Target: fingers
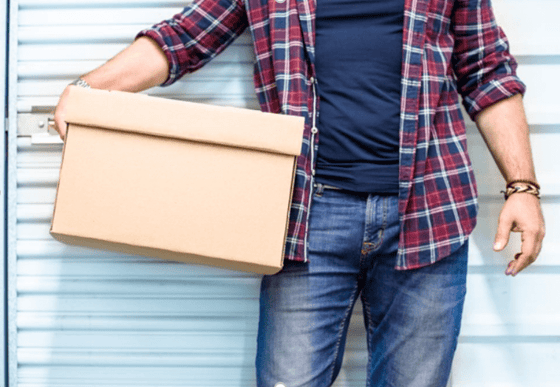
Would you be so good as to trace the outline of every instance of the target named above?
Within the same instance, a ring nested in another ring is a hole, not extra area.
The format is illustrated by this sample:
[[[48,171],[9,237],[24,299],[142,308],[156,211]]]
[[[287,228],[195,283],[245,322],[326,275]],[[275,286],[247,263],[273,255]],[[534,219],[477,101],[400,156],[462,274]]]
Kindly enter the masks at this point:
[[[514,225],[512,220],[504,218],[505,217],[500,217],[498,223],[497,232],[495,238],[493,249],[496,251],[500,251],[504,249],[507,245],[509,241],[510,232],[511,232]]]
[[[66,135],[67,128],[67,124],[65,121],[66,101],[69,91],[67,87],[62,94],[58,102],[54,115],[54,128],[59,134],[59,135],[63,141]]]
[[[508,243],[510,232],[521,232],[521,252],[515,255],[514,260],[511,260],[504,274],[508,275],[515,276],[535,261],[540,253],[545,232],[544,220],[539,200],[534,196],[529,194],[519,193],[509,198],[506,202],[499,218],[497,231],[494,244],[494,251],[502,251]]]
[[[66,123],[64,120],[63,115],[59,113],[57,108],[55,112],[54,119],[54,129],[58,132],[61,139],[64,140],[66,133]]]
[[[540,232],[531,232],[527,231],[522,233],[522,239],[521,252],[516,255],[514,260],[510,262],[506,271],[506,275],[516,276],[517,274],[536,261],[542,247],[542,240],[544,235],[541,235]]]

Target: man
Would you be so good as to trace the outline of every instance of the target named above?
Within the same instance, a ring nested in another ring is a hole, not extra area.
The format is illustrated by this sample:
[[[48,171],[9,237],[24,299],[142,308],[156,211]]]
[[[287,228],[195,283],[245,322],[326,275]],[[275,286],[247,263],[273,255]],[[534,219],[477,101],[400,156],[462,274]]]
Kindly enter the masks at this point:
[[[349,317],[358,295],[363,300],[368,346],[368,386],[446,386],[457,341],[465,291],[468,237],[475,225],[477,207],[475,182],[466,148],[465,128],[459,108],[458,93],[462,95],[467,112],[476,122],[507,183],[507,199],[500,216],[494,249],[500,251],[506,246],[510,231],[522,232],[521,252],[509,263],[505,274],[515,276],[537,258],[545,232],[521,96],[525,88],[515,75],[516,64],[508,50],[507,39],[496,25],[489,0],[318,0],[197,0],[174,18],[141,32],[134,43],[106,64],[79,79],[75,84],[104,89],[139,91],[159,84],[169,84],[206,64],[249,26],[256,50],[255,87],[263,111],[307,117],[302,152],[299,158],[285,257],[285,267],[279,274],[262,278],[256,379],[259,386],[331,386],[340,370]],[[56,128],[64,139],[66,91],[62,95],[55,114]]]

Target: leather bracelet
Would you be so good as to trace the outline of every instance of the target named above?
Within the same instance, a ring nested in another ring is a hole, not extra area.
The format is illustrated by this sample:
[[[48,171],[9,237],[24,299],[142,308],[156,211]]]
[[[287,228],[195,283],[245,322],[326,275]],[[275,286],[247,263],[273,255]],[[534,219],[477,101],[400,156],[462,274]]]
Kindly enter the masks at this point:
[[[535,186],[536,188],[540,190],[540,188],[541,188],[539,184],[533,181],[529,180],[514,180],[510,182],[505,186],[508,187],[512,186],[515,184],[519,183],[523,183]]]
[[[512,194],[519,193],[528,193],[533,195],[540,199],[540,186],[536,183],[531,181],[523,180],[516,180],[508,183],[506,187],[506,191],[501,191],[504,195],[504,199],[507,200]]]

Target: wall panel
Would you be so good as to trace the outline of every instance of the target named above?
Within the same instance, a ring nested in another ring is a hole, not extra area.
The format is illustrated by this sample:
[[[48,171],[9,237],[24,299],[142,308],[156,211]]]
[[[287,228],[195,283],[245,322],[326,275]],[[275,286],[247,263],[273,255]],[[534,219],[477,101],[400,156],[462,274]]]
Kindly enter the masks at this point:
[[[255,276],[72,247],[54,241],[48,234],[61,154],[61,145],[32,145],[28,137],[18,137],[15,119],[10,122],[9,195],[9,281],[10,387],[99,386],[253,386],[259,279]],[[515,279],[503,277],[506,260],[518,250],[519,238],[514,238],[505,253],[491,253],[494,230],[502,201],[498,193],[504,184],[474,126],[469,126],[469,148],[476,169],[481,197],[479,224],[471,240],[469,288],[463,328],[452,377],[453,386],[557,386],[560,331],[560,302],[557,297],[560,269],[557,258],[558,244],[554,237],[560,230],[556,217],[560,214],[560,185],[557,181],[558,161],[553,157],[560,134],[559,90],[560,51],[558,18],[560,11],[558,0],[494,0],[498,20],[504,27],[520,63],[519,74],[529,87],[525,100],[532,129],[535,161],[543,188],[543,201],[549,234],[537,264]],[[11,2],[12,33],[10,43],[10,116],[54,105],[68,82],[104,62],[127,45],[137,31],[181,9],[183,1],[147,0],[20,0]],[[252,86],[252,54],[250,37],[246,34],[207,67],[168,88],[153,88],[148,94],[220,104],[257,108]],[[337,383],[337,387],[363,386],[366,358],[361,313],[357,310],[353,317],[343,370]]]
[[[259,276],[67,246],[52,239],[49,233],[61,157],[62,145],[33,145],[29,137],[19,136],[15,120],[10,129],[10,246],[10,387],[109,386],[254,386],[254,362],[258,306]],[[66,1],[62,0],[34,1],[12,1],[12,18],[18,22],[13,26],[10,88],[13,92],[9,107],[14,115],[48,109],[56,104],[58,96],[70,81],[101,64],[128,45],[139,30],[172,15],[181,9],[183,1]],[[206,68],[168,88],[154,88],[146,93],[172,98],[246,107],[256,107],[252,81],[253,54],[249,35],[245,34]]]
[[[493,0],[497,19],[509,38],[512,52],[518,59],[520,76],[528,88],[524,99],[531,128],[531,139],[538,179],[542,187],[542,203],[547,229],[547,234],[540,257],[531,267],[514,279],[503,275],[507,263],[519,250],[521,242],[519,235],[514,235],[504,253],[495,253],[491,251],[499,214],[503,201],[498,192],[503,189],[504,182],[475,127],[470,124],[468,141],[481,195],[478,225],[471,239],[468,288],[461,336],[452,374],[452,385],[463,387],[497,387],[558,386],[559,375],[557,366],[560,355],[560,300],[555,296],[560,278],[559,243],[556,237],[560,232],[560,183],[558,179],[559,163],[557,146],[560,142],[560,98],[556,92],[560,86],[558,74],[560,70],[560,28],[557,21],[560,16],[560,2],[553,0],[536,0],[529,2],[518,0]]]

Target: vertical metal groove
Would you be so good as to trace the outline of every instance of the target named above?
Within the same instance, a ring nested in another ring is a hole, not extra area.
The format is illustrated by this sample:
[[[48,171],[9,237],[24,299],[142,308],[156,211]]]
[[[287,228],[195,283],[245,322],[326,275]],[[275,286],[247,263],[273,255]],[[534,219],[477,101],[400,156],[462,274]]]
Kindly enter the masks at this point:
[[[17,329],[16,325],[17,299],[16,283],[17,279],[17,262],[16,247],[17,243],[16,230],[16,209],[17,195],[16,191],[17,183],[15,176],[17,145],[16,146],[17,134],[16,119],[10,119],[8,131],[8,147],[7,190],[6,194],[7,198],[7,249],[8,271],[8,387],[17,387]],[[8,60],[8,117],[17,118],[17,60],[18,46],[17,33],[18,5],[17,1],[10,1],[9,12],[10,26]]]
[[[1,104],[3,113],[1,119],[2,121],[0,126],[1,132],[0,146],[3,152],[1,157],[0,168],[1,191],[0,196],[0,206],[4,215],[0,220],[1,238],[1,244],[0,249],[2,256],[2,262],[0,268],[0,277],[1,297],[0,306],[2,323],[0,323],[0,336],[2,344],[2,351],[0,357],[0,380],[4,385],[8,386],[8,325],[7,321],[8,309],[7,276],[8,270],[7,249],[6,206],[6,198],[7,184],[6,180],[7,164],[7,156],[6,149],[7,139],[8,95],[8,58],[10,23],[9,12],[10,0],[2,2],[0,6],[0,18],[6,22],[2,27],[2,41],[0,44],[0,63],[1,68],[0,73],[0,77],[4,82],[4,86],[1,97]]]
[[[67,246],[54,241],[48,233],[60,158],[61,146],[32,146],[28,138],[17,138],[16,119],[10,123],[9,138],[9,340],[9,387],[94,386],[233,386],[246,387],[254,384],[254,357],[258,308],[259,277],[209,268],[196,267]],[[20,22],[10,39],[10,115],[15,118],[18,112],[31,112],[35,106],[53,106],[63,88],[73,77],[100,64],[133,39],[135,30],[159,21],[161,14],[169,17],[173,8],[180,9],[180,2],[164,0],[136,0],[120,2],[105,0],[81,1],[55,0],[49,1],[21,0],[22,8],[12,2],[11,18]],[[150,90],[151,93],[177,98],[253,107],[257,106],[252,87],[252,54],[250,42],[246,36],[206,69],[171,88]],[[62,22],[57,21],[63,15],[75,15]],[[106,14],[102,21],[95,21],[93,16]],[[115,15],[131,16],[120,21]]]

